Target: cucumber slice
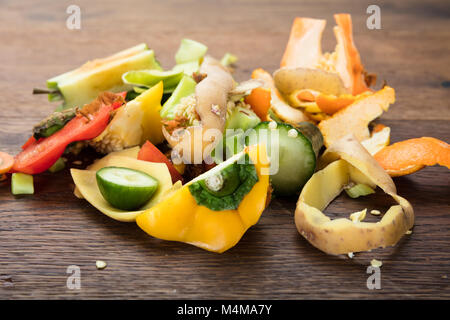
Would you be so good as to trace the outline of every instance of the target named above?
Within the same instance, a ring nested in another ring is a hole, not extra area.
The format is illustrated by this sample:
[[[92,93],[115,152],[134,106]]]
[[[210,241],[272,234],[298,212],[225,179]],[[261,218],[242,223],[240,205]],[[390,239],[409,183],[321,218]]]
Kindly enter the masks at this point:
[[[96,176],[97,184],[102,195],[113,207],[123,210],[133,210],[137,209],[149,201],[157,189],[159,184],[157,180],[144,172],[127,168],[119,167],[105,167],[96,172]]]
[[[235,134],[229,135],[228,136],[224,135],[217,145],[211,152],[211,156],[216,164],[219,164],[242,151],[245,146],[245,135],[244,130]]]
[[[246,138],[246,145],[261,143],[266,144],[268,154],[271,160],[271,171],[275,172],[271,177],[271,182],[274,189],[274,193],[281,196],[286,196],[294,194],[300,191],[303,186],[314,172],[316,164],[316,155],[310,140],[302,134],[299,130],[288,124],[276,122],[261,122],[252,130],[250,130]],[[273,136],[271,130],[278,130],[278,139],[272,139]],[[278,172],[276,169],[278,164]]]
[[[33,194],[34,192],[33,176],[28,174],[22,173],[13,173],[11,179],[11,191],[13,195],[29,194]]]
[[[305,122],[300,122],[296,124],[295,125],[296,128],[305,136],[310,140],[317,158],[321,149],[323,146],[323,137],[321,133],[319,128],[313,124],[309,122],[303,121]]]
[[[188,187],[191,194],[199,205],[205,206],[214,211],[232,210],[237,209],[243,199],[251,190],[258,181],[258,177],[256,169],[254,165],[247,154],[241,152],[196,178],[190,182]]]
[[[219,197],[223,197],[232,194],[237,188],[240,185],[239,170],[238,166],[235,162],[218,173],[213,175],[209,176],[203,180],[199,181],[203,189],[215,196]]]

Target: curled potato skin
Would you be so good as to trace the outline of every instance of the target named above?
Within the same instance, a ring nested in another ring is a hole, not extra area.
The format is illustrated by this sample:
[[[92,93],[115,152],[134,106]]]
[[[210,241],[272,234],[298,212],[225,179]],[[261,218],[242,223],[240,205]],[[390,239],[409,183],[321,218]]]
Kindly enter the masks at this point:
[[[296,227],[301,235],[317,248],[329,254],[345,254],[351,252],[359,252],[387,246],[395,245],[398,241],[414,224],[414,215],[413,208],[407,200],[397,195],[395,185],[389,176],[351,134],[338,141],[329,148],[323,156],[322,161],[330,164],[312,176],[303,189],[298,201],[295,216]],[[348,219],[342,218],[332,220],[326,216],[322,212],[335,197],[339,195],[345,185],[352,181],[356,182],[367,183],[367,180],[378,186],[386,193],[393,197],[399,204],[391,207],[379,222],[375,223],[359,222],[355,223]]]
[[[206,56],[199,71],[208,75],[196,85],[195,93],[197,102],[195,109],[201,120],[201,124],[197,126],[193,126],[186,128],[181,136],[177,138],[168,134],[164,129],[163,133],[167,141],[182,158],[185,163],[201,163],[204,157],[205,149],[211,150],[219,140],[207,136],[207,129],[215,129],[216,131],[223,132],[225,127],[227,108],[227,101],[228,93],[234,88],[235,84],[231,75],[217,60]],[[194,146],[199,146],[199,148],[194,148]]]

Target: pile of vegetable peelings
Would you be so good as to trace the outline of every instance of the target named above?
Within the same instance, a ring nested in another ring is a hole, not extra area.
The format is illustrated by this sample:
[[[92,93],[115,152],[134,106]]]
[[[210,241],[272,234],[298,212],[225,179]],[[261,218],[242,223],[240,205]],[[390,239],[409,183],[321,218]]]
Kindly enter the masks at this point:
[[[94,149],[100,158],[83,170],[71,168],[70,172],[75,185],[75,196],[88,202],[98,210],[113,219],[126,222],[134,222],[148,234],[160,239],[184,242],[211,251],[221,253],[236,245],[248,228],[256,224],[270,201],[272,192],[278,196],[299,197],[295,213],[295,223],[299,233],[314,246],[329,254],[347,254],[393,245],[414,226],[414,211],[408,200],[398,195],[392,178],[413,173],[425,167],[438,164],[450,168],[450,148],[447,143],[431,137],[415,138],[390,145],[390,127],[372,123],[395,102],[395,90],[387,85],[379,90],[370,89],[376,82],[376,76],[365,71],[353,40],[351,16],[347,14],[336,14],[334,32],[337,42],[334,52],[321,53],[321,38],[327,21],[308,18],[295,18],[279,70],[272,75],[263,69],[254,70],[249,80],[238,83],[232,77],[236,56],[226,53],[220,61],[207,55],[207,46],[189,39],[183,39],[175,57],[175,66],[170,70],[163,70],[155,57],[154,51],[141,44],[105,58],[90,61],[78,68],[47,80],[47,89],[35,89],[34,93],[47,93],[50,101],[61,101],[56,110],[33,127],[32,134],[15,158],[0,151],[0,172],[2,181],[10,178],[13,195],[34,193],[33,176],[45,171],[58,172],[64,168],[67,154],[77,155],[84,148]],[[351,213],[349,218],[330,219],[322,212],[343,190],[351,199],[374,193],[377,186],[397,202],[382,214],[377,223],[364,222],[367,210]],[[205,135],[210,128],[223,134],[218,138]],[[272,171],[275,148],[278,156],[277,169]],[[277,134],[278,139],[271,139],[267,132]]]

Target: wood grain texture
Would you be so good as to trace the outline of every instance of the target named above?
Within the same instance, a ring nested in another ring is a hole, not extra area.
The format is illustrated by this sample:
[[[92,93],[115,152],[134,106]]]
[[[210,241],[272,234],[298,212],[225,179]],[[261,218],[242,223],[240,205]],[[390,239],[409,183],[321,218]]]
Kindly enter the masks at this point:
[[[134,224],[118,223],[99,213],[88,204],[72,195],[72,183],[67,169],[61,174],[43,174],[35,177],[35,196],[12,197],[8,183],[0,183],[0,299],[30,298],[107,298],[241,298],[293,299],[314,298],[375,298],[450,298],[450,173],[445,167],[430,167],[410,176],[395,179],[399,193],[413,203],[417,222],[412,234],[404,237],[396,247],[358,254],[352,260],[345,256],[328,256],[315,249],[297,233],[293,218],[296,199],[275,199],[264,213],[259,223],[248,231],[238,245],[223,254],[213,254],[185,244],[162,241],[149,237]],[[142,42],[149,43],[165,67],[173,65],[173,56],[181,38],[188,37],[207,43],[213,55],[219,57],[227,51],[240,57],[236,77],[240,80],[246,79],[254,68],[262,67],[272,72],[278,67],[294,16],[320,17],[328,19],[328,28],[324,37],[324,49],[331,50],[334,46],[332,13],[349,12],[353,16],[355,40],[367,69],[376,73],[397,91],[397,103],[378,121],[392,127],[392,141],[430,135],[450,142],[450,90],[447,85],[450,80],[450,9],[446,1],[357,1],[173,1],[77,1],[82,13],[82,30],[71,31],[65,27],[66,9],[73,1],[2,0],[0,4],[0,92],[3,102],[0,108],[0,150],[16,154],[29,135],[31,127],[54,108],[43,96],[31,96],[32,87],[44,86],[47,78],[71,69],[90,59],[107,55]],[[341,195],[326,211],[331,216],[344,215],[366,207],[372,209],[389,205],[384,195],[378,193],[361,200],[351,200]],[[382,260],[381,290],[368,290],[366,269],[373,257]],[[365,25],[367,5],[380,4],[382,16],[382,30],[368,30]],[[81,269],[81,290],[73,291],[66,288],[66,267],[77,264]],[[105,260],[109,265],[101,272],[95,268],[95,260]]]

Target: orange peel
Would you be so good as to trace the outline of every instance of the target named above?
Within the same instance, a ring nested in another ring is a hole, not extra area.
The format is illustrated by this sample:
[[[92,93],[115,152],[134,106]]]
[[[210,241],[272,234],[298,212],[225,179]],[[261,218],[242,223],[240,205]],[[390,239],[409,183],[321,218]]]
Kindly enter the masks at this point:
[[[387,86],[382,89],[374,93],[356,101],[347,107],[339,111],[329,118],[320,122],[318,126],[324,137],[324,144],[328,147],[334,142],[351,133],[353,133],[358,141],[362,141],[370,138],[370,133],[368,127],[370,122],[380,116],[383,112],[388,110],[390,104],[395,103],[395,92],[393,88]]]
[[[382,149],[376,153],[374,157],[387,172],[392,176],[401,176],[413,173],[427,166],[439,165],[444,166],[450,169],[450,145],[445,142],[435,138],[429,137],[418,138],[410,139],[395,143]]]

